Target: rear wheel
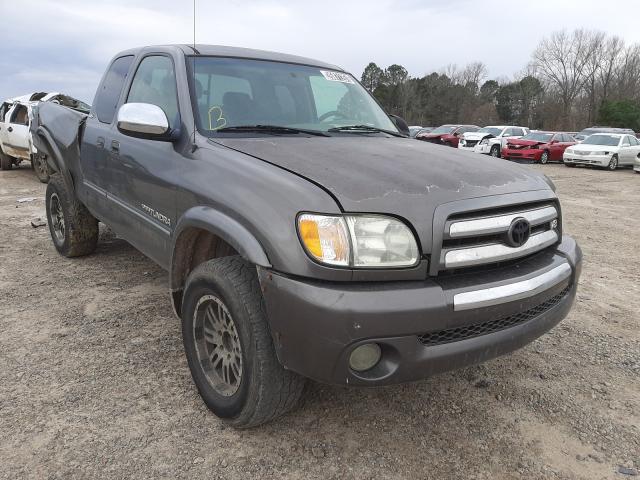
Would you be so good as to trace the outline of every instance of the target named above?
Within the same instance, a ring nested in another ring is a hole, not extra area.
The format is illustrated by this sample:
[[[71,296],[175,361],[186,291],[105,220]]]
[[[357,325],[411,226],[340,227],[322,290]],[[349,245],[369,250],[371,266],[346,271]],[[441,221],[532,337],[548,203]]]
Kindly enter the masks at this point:
[[[610,171],[613,171],[617,169],[618,165],[618,157],[617,155],[613,155],[609,163],[606,168]]]
[[[32,167],[38,179],[43,183],[48,183],[50,178],[51,172],[47,162],[46,155],[36,154],[32,156]]]
[[[549,160],[549,153],[546,149],[542,154],[540,160],[541,163],[543,164],[547,164]]]
[[[500,156],[500,146],[498,145],[493,145],[490,150],[490,154],[491,156],[499,158]]]
[[[1,152],[0,153],[0,168],[3,170],[11,170],[13,165],[13,161],[12,157]]]
[[[209,409],[219,417],[236,428],[248,428],[262,424],[281,416],[295,407],[301,396],[305,382],[304,378],[284,368],[278,361],[267,321],[267,317],[255,267],[238,256],[231,256],[208,261],[198,266],[187,279],[182,309],[182,328],[185,351],[192,376],[202,398]]]
[[[87,255],[94,251],[97,244],[99,232],[97,219],[91,215],[84,205],[79,202],[68,190],[60,174],[55,174],[50,177],[46,192],[46,211],[49,228],[54,245],[60,254],[66,257],[73,257]]]

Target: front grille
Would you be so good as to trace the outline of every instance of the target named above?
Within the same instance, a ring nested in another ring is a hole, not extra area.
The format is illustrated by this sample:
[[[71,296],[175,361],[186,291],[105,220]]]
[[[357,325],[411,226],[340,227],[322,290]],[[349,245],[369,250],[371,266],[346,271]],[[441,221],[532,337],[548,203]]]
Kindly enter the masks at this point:
[[[446,220],[438,267],[439,271],[448,271],[497,263],[530,256],[558,242],[560,238],[559,213],[557,205],[552,202],[507,206],[489,210],[455,214]],[[518,246],[509,239],[509,230],[513,222],[524,217],[530,224],[529,238]]]
[[[466,140],[465,142],[465,146],[471,148],[471,147],[475,147],[478,143],[478,140]]]
[[[426,346],[434,346],[463,340],[501,331],[521,324],[530,320],[544,313],[560,303],[566,296],[572,287],[569,285],[558,294],[543,302],[523,312],[518,313],[501,318],[477,324],[426,333],[417,337],[419,342]]]

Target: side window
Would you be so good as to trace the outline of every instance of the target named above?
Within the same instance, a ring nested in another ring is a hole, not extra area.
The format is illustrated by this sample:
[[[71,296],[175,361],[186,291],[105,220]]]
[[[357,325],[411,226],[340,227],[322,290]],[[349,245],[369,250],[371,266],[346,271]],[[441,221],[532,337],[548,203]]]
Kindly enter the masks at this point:
[[[629,139],[631,147],[632,146],[637,146],[639,144],[637,138],[635,136],[629,135]]]
[[[515,128],[513,129],[512,129],[514,137],[515,136],[524,136],[525,133],[524,132],[522,128]]]
[[[111,123],[113,120],[122,89],[126,79],[129,69],[134,57],[132,56],[125,56],[116,59],[111,65],[100,87],[94,102],[95,112],[99,121],[103,123]]]
[[[145,57],[139,65],[133,79],[127,100],[127,103],[146,103],[155,105],[159,107],[165,112],[171,128],[175,128],[179,120],[179,114],[177,98],[177,90],[175,74],[172,60],[168,56],[156,55]]]
[[[630,138],[627,134],[627,136],[624,136],[622,140],[622,146],[630,146]]]
[[[514,135],[513,131],[515,130],[511,128],[506,128],[503,134],[504,137],[509,137]]]
[[[17,105],[12,114],[11,113],[10,123],[19,125],[23,125],[27,126],[29,124],[28,111],[26,106],[22,105]]]

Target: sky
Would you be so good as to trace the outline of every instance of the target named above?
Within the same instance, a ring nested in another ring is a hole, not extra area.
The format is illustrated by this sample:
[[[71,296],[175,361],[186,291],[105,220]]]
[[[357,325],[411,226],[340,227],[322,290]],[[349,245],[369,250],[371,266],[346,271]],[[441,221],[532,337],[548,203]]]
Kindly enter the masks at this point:
[[[526,67],[532,52],[543,37],[557,30],[580,28],[595,29],[620,36],[628,43],[640,42],[640,2],[636,0],[538,0],[534,2],[505,0],[326,0],[319,1],[288,0],[197,0],[196,41],[202,43],[247,47],[301,55],[340,65],[358,77],[369,62],[373,61],[383,68],[394,63],[402,64],[412,76],[421,76],[454,63],[461,66],[478,60],[486,64],[491,78],[509,78]],[[0,99],[38,91],[61,91],[91,103],[103,71],[111,58],[119,51],[136,46],[173,43],[191,43],[193,39],[193,0],[0,0]]]

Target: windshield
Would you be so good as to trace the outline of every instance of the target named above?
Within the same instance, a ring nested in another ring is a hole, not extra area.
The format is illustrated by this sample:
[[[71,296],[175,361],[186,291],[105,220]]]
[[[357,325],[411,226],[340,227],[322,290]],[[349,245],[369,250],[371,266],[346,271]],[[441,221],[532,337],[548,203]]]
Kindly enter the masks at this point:
[[[476,132],[481,133],[489,133],[495,136],[499,136],[503,129],[502,128],[492,127],[483,127]]]
[[[582,144],[596,145],[613,146],[617,146],[619,143],[621,137],[617,136],[600,134],[594,134],[585,139]]]
[[[520,138],[523,140],[529,140],[542,142],[546,142],[550,141],[553,135],[552,133],[543,133],[538,132],[534,133],[530,133]]]
[[[212,57],[194,57],[195,88],[192,92],[193,102],[197,107],[196,121],[199,131],[205,135],[214,136],[218,130],[241,126],[266,125],[319,131],[324,132],[344,126],[361,125],[398,133],[394,124],[372,97],[350,74],[308,66],[269,61]]]
[[[452,133],[456,128],[456,126],[443,125],[429,132],[431,134],[445,134]]]

